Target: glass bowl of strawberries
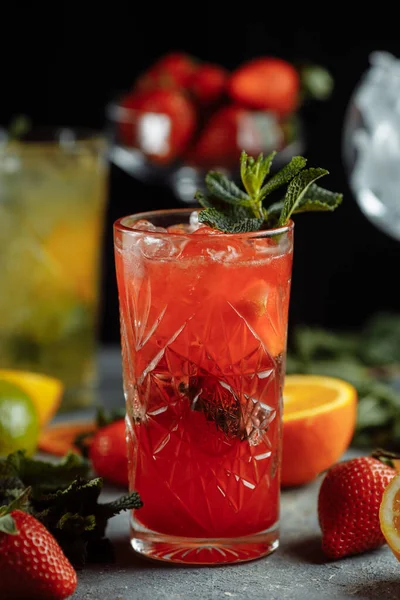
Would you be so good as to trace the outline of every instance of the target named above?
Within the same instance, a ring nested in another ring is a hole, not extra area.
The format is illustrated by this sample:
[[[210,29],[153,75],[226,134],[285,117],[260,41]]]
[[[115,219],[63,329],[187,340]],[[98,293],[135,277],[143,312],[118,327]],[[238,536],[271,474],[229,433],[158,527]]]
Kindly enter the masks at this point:
[[[195,203],[194,192],[203,187],[205,173],[211,169],[222,171],[234,178],[241,150],[253,155],[279,150],[274,163],[275,168],[304,150],[304,135],[299,110],[307,94],[319,99],[329,96],[332,86],[331,76],[324,68],[315,66],[299,68],[280,58],[269,56],[257,57],[247,61],[230,71],[219,64],[201,61],[183,52],[171,52],[162,56],[135,79],[131,88],[118,96],[106,109],[111,140],[111,162],[141,180],[168,184],[178,199],[186,203]]]

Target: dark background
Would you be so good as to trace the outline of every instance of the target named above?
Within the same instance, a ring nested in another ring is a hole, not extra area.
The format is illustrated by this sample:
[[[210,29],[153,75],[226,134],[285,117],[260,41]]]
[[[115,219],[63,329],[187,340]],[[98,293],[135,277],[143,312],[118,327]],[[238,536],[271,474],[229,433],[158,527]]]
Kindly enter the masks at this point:
[[[334,92],[328,101],[311,105],[302,111],[307,131],[306,154],[309,165],[327,168],[331,174],[324,181],[325,186],[344,193],[344,204],[333,214],[299,215],[296,219],[296,243],[290,319],[290,326],[306,323],[332,328],[358,328],[376,310],[397,310],[399,306],[397,276],[400,259],[400,244],[379,231],[362,215],[349,189],[341,151],[343,122],[347,104],[356,83],[367,66],[370,51],[386,50],[400,57],[400,43],[394,23],[392,32],[386,16],[379,17],[375,12],[353,22],[348,15],[333,15],[325,4],[313,12],[314,16],[293,13],[293,7],[287,3],[273,13],[265,3],[246,6],[229,4],[229,13],[223,5],[207,3],[194,5],[152,4],[148,11],[135,5],[112,3],[103,9],[98,5],[90,5],[59,4],[51,10],[40,3],[26,7],[18,3],[4,10],[0,45],[2,58],[2,88],[0,102],[0,123],[5,124],[16,114],[27,113],[35,123],[100,127],[105,125],[105,105],[117,94],[130,86],[135,77],[163,53],[172,50],[185,51],[203,60],[217,62],[231,69],[252,56],[271,54],[293,61],[305,60],[323,65],[331,72],[335,81]],[[180,206],[178,201],[167,189],[140,183],[115,167],[111,167],[103,263],[103,300],[101,339],[107,342],[119,341],[118,307],[112,248],[112,222],[122,215],[144,209]]]

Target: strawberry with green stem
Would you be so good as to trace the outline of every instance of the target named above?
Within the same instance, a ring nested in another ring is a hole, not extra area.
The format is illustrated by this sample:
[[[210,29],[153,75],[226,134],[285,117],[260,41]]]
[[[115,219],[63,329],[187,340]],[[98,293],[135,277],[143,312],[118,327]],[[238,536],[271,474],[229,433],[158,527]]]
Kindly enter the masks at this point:
[[[30,490],[29,488],[8,506],[0,507],[0,586],[2,597],[6,600],[64,600],[74,593],[77,583],[77,575],[72,565],[66,557],[57,541],[45,527],[36,518],[20,509],[26,503]]]
[[[329,469],[322,482],[318,498],[318,516],[322,534],[322,550],[329,559],[337,559],[375,549],[386,543],[380,527],[379,510],[385,488],[396,474],[392,459],[395,455],[380,451],[375,451],[372,456],[359,457],[338,463]]]

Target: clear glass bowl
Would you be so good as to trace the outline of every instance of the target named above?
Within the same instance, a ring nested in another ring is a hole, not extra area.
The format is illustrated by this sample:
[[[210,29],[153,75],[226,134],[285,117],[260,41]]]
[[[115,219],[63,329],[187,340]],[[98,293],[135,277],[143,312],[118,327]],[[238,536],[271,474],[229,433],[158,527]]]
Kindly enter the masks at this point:
[[[106,113],[110,142],[110,159],[112,163],[141,181],[166,184],[180,201],[187,204],[196,204],[194,197],[195,191],[203,189],[205,175],[211,168],[224,172],[233,179],[239,179],[238,165],[241,149],[252,155],[257,155],[261,152],[267,154],[274,150],[279,149],[273,167],[278,168],[288,161],[291,157],[304,151],[305,142],[302,120],[295,114],[281,123],[273,113],[243,109],[243,113],[234,132],[227,130],[226,137],[230,149],[228,154],[220,156],[218,160],[201,164],[190,157],[190,147],[176,159],[168,163],[163,160],[163,154],[168,150],[172,125],[170,117],[166,114],[158,113],[147,113],[123,107],[121,100],[123,96],[107,105]],[[196,135],[196,140],[207,123],[207,119]]]

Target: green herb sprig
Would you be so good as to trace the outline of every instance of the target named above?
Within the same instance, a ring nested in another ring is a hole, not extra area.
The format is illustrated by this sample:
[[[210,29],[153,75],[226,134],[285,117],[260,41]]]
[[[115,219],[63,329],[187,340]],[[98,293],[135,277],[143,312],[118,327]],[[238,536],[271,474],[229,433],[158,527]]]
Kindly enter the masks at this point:
[[[142,503],[137,492],[127,493],[114,501],[105,503],[98,502],[103,486],[102,478],[90,478],[90,463],[85,459],[71,452],[58,461],[53,462],[27,457],[24,451],[18,451],[0,459],[0,517],[3,517],[1,508],[18,502],[18,506],[38,519],[55,537],[66,555],[76,568],[82,568],[86,562],[94,562],[112,560],[113,556],[112,546],[106,535],[106,526],[109,519],[121,511],[141,507]],[[10,523],[3,519],[3,527],[11,527]]]
[[[346,331],[332,331],[316,327],[298,326],[291,332],[286,367],[287,373],[300,373],[331,376],[343,379],[354,385],[358,393],[358,410],[355,433],[352,443],[358,447],[374,448],[379,446],[396,451],[400,451],[400,314],[385,312],[380,312],[371,316],[357,333]]]
[[[240,174],[243,190],[225,175],[217,171],[208,172],[205,179],[206,192],[197,191],[195,197],[203,209],[199,214],[199,221],[227,233],[243,233],[287,225],[293,214],[312,211],[333,211],[342,201],[342,194],[329,191],[318,186],[315,182],[329,173],[325,168],[305,168],[307,161],[304,157],[296,156],[276,173],[270,176],[272,164],[277,152],[272,152],[266,157],[261,153],[255,158],[242,151],[240,161]],[[282,186],[287,186],[286,191],[282,198],[274,201],[274,195]]]

